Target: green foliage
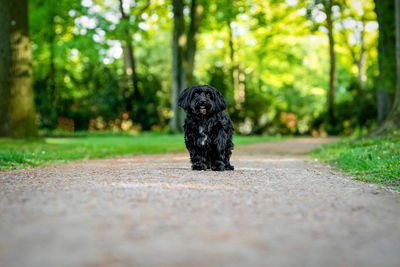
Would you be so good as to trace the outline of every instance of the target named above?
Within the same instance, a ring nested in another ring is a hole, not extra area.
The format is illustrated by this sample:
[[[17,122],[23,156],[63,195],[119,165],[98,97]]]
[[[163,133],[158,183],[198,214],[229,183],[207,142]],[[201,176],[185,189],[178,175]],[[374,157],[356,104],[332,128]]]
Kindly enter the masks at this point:
[[[371,88],[362,88],[354,77],[350,82],[346,91],[337,102],[335,115],[338,122],[336,125],[329,125],[328,120],[328,116],[326,112],[321,113],[320,116],[313,120],[312,129],[324,128],[328,131],[326,132],[347,135],[352,135],[356,129],[367,132],[375,126],[376,110],[376,91]]]
[[[358,141],[354,141],[350,139],[345,139],[337,143],[327,145],[313,152],[314,157],[321,161],[330,163],[334,166],[342,169],[359,180],[374,183],[382,184],[393,187],[400,192],[400,135],[393,134],[392,136],[367,139],[363,139]]]
[[[370,127],[375,123],[376,60],[377,30],[371,27],[364,31],[363,48],[367,56],[364,67],[366,76],[365,85],[354,94],[358,73],[356,60],[361,50],[360,25],[376,21],[373,0],[362,1],[361,8],[356,2],[343,0],[335,2],[335,34],[338,71],[337,106],[338,125],[330,125],[326,121],[326,98],[329,76],[328,40],[323,21],[316,23],[321,7],[316,1],[300,1],[295,5],[283,0],[266,1],[258,0],[216,1],[198,0],[204,9],[198,37],[194,76],[197,84],[209,84],[219,89],[227,100],[227,110],[234,122],[236,130],[243,134],[300,134],[332,132],[346,134],[351,134],[355,128]],[[172,114],[171,108],[172,64],[171,56],[172,24],[172,6],[161,1],[152,0],[147,8],[145,0],[136,1],[130,8],[130,20],[120,20],[119,1],[85,1],[85,6],[79,1],[31,0],[30,5],[30,30],[33,47],[33,58],[35,99],[41,129],[64,129],[69,119],[74,130],[107,129],[131,131],[159,129],[166,129]],[[124,67],[126,59],[123,50],[127,41],[133,44],[140,97],[134,96],[131,76],[127,75]],[[185,19],[187,31],[191,18],[186,11]],[[229,25],[232,31],[232,52],[229,40]],[[238,89],[246,93],[240,100]]]
[[[135,136],[125,133],[97,132],[78,132],[77,134],[65,137],[52,137],[35,140],[16,140],[4,138],[0,139],[0,170],[21,169],[52,164],[62,164],[71,161],[86,159],[91,159],[109,157],[123,155],[146,154],[151,154],[171,152],[185,151],[185,147],[183,135],[169,135],[157,132],[149,133],[143,133]],[[244,137],[235,135],[234,140],[235,145],[248,144],[271,141],[280,139],[279,137],[257,136],[252,136]]]

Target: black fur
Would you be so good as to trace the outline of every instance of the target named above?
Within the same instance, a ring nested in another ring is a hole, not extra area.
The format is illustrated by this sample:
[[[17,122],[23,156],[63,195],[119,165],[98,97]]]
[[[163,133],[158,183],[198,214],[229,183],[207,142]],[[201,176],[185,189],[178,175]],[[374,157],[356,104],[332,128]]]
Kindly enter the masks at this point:
[[[224,110],[226,106],[225,102],[221,94],[213,87],[206,85],[195,85],[184,90],[180,95],[178,101],[178,105],[185,110],[187,114],[184,125],[185,144],[190,154],[191,161],[193,170],[204,170],[211,169],[215,171],[233,170],[235,168],[229,163],[233,148],[232,138],[234,129],[230,117]]]

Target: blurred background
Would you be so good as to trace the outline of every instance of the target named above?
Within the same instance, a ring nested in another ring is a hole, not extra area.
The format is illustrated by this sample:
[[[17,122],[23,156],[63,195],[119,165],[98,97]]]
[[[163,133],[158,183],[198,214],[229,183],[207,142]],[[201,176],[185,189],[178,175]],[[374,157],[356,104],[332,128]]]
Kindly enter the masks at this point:
[[[181,132],[182,117],[175,104],[177,96],[182,89],[195,84],[208,84],[217,88],[224,95],[237,135],[311,135],[315,136],[364,134],[385,118],[392,106],[396,89],[394,1],[370,0],[185,0],[26,0],[27,7],[30,43],[32,51],[32,62],[35,121],[41,134],[84,131],[107,131],[137,133],[144,131]],[[386,41],[379,46],[378,13],[383,19],[381,31],[386,31]],[[380,75],[379,67],[389,70]],[[380,57],[383,64],[377,64]]]

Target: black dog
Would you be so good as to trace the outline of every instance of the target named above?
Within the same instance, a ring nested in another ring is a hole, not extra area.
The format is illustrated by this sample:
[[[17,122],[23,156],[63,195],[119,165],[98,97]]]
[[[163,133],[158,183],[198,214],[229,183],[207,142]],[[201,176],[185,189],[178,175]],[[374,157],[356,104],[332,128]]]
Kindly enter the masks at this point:
[[[230,163],[230,157],[232,153],[233,145],[232,138],[234,129],[229,115],[223,111],[227,106],[221,94],[213,87],[206,85],[196,85],[183,90],[178,100],[178,105],[185,110],[187,114],[184,125],[185,144],[190,154],[191,161],[193,170],[204,170],[211,169],[215,171],[233,170],[234,168]]]

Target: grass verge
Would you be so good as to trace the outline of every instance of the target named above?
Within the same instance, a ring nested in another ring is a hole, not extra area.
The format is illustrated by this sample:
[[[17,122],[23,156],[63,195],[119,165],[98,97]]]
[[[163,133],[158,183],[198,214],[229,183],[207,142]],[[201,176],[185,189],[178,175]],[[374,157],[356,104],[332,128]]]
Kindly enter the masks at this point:
[[[400,192],[400,136],[394,135],[385,137],[380,137],[355,141],[348,139],[343,139],[342,141],[324,146],[319,149],[312,151],[312,156],[320,161],[328,163],[343,170],[347,173],[355,177],[357,180],[389,186]]]
[[[156,154],[160,153],[184,151],[185,147],[183,135],[171,135],[159,133],[144,133],[133,136],[128,134],[102,133],[79,133],[75,136],[53,138],[49,137],[40,139],[30,140],[18,140],[6,138],[0,138],[0,170],[24,169],[38,166],[42,166],[52,164],[59,164],[82,159],[89,159],[109,157],[121,155],[148,154]],[[235,136],[234,141],[235,145],[248,144],[271,141],[280,139],[280,137],[256,136]]]

